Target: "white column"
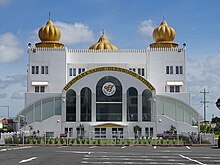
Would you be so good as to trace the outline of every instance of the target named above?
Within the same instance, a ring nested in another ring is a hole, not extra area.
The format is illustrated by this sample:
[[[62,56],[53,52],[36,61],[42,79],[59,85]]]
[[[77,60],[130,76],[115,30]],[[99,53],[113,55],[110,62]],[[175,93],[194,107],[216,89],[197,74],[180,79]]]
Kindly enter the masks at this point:
[[[126,122],[127,120],[127,97],[126,93],[123,93],[122,98],[122,122]]]
[[[76,122],[80,122],[80,95],[76,95]]]
[[[138,95],[138,122],[141,122],[142,120],[142,95]]]
[[[92,93],[92,117],[91,121],[94,122],[96,122],[96,97],[95,93]]]

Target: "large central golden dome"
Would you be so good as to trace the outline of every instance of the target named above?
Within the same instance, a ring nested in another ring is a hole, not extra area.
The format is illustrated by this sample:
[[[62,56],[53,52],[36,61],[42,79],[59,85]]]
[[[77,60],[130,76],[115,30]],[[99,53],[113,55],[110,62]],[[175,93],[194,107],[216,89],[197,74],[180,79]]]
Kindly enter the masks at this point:
[[[166,21],[164,20],[163,20],[160,25],[160,26],[154,29],[153,33],[153,37],[155,41],[155,43],[151,44],[150,47],[178,47],[178,44],[173,42],[174,38],[175,40],[176,33],[174,29],[168,25]]]
[[[59,28],[55,26],[51,20],[50,21],[50,17],[48,21],[44,26],[39,29],[38,34],[39,37],[41,41],[40,43],[35,43],[36,47],[45,47],[58,48],[62,48],[65,46],[61,43],[59,43],[59,41],[61,37],[61,32]]]
[[[104,34],[104,32],[101,37],[99,39],[97,43],[89,47],[89,49],[98,50],[118,50],[118,48],[114,45],[110,43],[109,42],[107,38]]]

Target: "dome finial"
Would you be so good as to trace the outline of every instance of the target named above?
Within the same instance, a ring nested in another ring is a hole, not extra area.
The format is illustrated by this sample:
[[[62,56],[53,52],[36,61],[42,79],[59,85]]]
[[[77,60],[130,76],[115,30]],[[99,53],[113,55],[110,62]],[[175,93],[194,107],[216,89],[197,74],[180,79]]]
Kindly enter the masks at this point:
[[[163,16],[163,21],[165,21],[165,16]]]
[[[105,33],[104,29],[102,29],[102,35],[106,34]]]
[[[51,13],[49,11],[49,20],[51,20]]]

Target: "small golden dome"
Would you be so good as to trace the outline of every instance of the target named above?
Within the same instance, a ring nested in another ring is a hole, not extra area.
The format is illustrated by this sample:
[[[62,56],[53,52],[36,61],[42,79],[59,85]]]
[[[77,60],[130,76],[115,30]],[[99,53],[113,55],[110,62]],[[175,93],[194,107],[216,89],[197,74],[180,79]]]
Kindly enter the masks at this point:
[[[54,25],[52,21],[50,19],[46,24],[45,26],[41,27],[38,33],[39,37],[41,41],[59,41],[61,37],[61,33],[59,28],[55,26]]]
[[[58,48],[62,48],[65,46],[61,43],[59,43],[59,41],[61,37],[61,32],[59,28],[55,26],[51,20],[50,21],[50,17],[48,21],[44,26],[39,29],[38,34],[39,37],[41,41],[40,43],[36,43],[35,46],[38,47],[43,47]]]
[[[98,50],[118,50],[118,48],[114,45],[110,43],[109,42],[107,38],[103,33],[102,35],[99,39],[97,43],[89,47],[89,49]]]
[[[158,28],[157,26],[156,30],[155,28],[153,32],[153,37],[156,42],[167,41],[173,41],[175,37],[176,34],[174,29],[168,25],[166,21],[164,19]]]
[[[164,20],[163,20],[160,25],[160,26],[154,29],[153,34],[153,38],[155,41],[156,42],[150,45],[152,47],[178,47],[178,44],[173,42],[174,38],[175,40],[176,33],[174,29],[168,25],[166,21]]]

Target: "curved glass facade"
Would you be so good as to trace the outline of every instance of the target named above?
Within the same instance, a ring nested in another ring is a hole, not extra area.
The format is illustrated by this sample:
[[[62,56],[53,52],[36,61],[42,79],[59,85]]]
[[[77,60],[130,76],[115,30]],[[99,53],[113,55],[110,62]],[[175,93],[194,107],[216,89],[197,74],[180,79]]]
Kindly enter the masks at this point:
[[[142,121],[151,121],[151,112],[152,114],[151,109],[151,102],[152,94],[150,90],[147,89],[143,91],[142,96]]]
[[[199,115],[193,108],[186,104],[180,101],[170,97],[166,96],[160,96],[162,95],[158,96],[157,97],[157,115],[164,115],[176,121],[183,122],[187,123],[191,125],[197,125],[199,117]]]
[[[92,101],[92,94],[91,90],[87,87],[86,87],[82,89],[80,93],[81,101],[81,113],[80,118],[81,116],[81,121],[85,122],[89,122],[91,121]]]
[[[66,121],[68,122],[72,122],[76,121],[76,92],[73,90],[71,89],[67,91],[66,96]]]
[[[132,87],[130,87],[127,91],[127,121],[138,121],[138,92],[136,88]]]
[[[55,115],[61,115],[61,97],[49,97],[51,98],[46,98],[38,101],[34,103],[33,104],[28,106],[24,109],[21,112],[16,118],[17,121],[22,120],[20,121],[21,127],[25,125],[21,124],[24,122],[24,117],[26,120],[27,124],[31,124],[34,122],[40,122],[45,120]]]
[[[96,88],[96,121],[122,121],[122,87],[121,82],[116,78],[111,76],[107,76],[102,78],[98,81]]]

